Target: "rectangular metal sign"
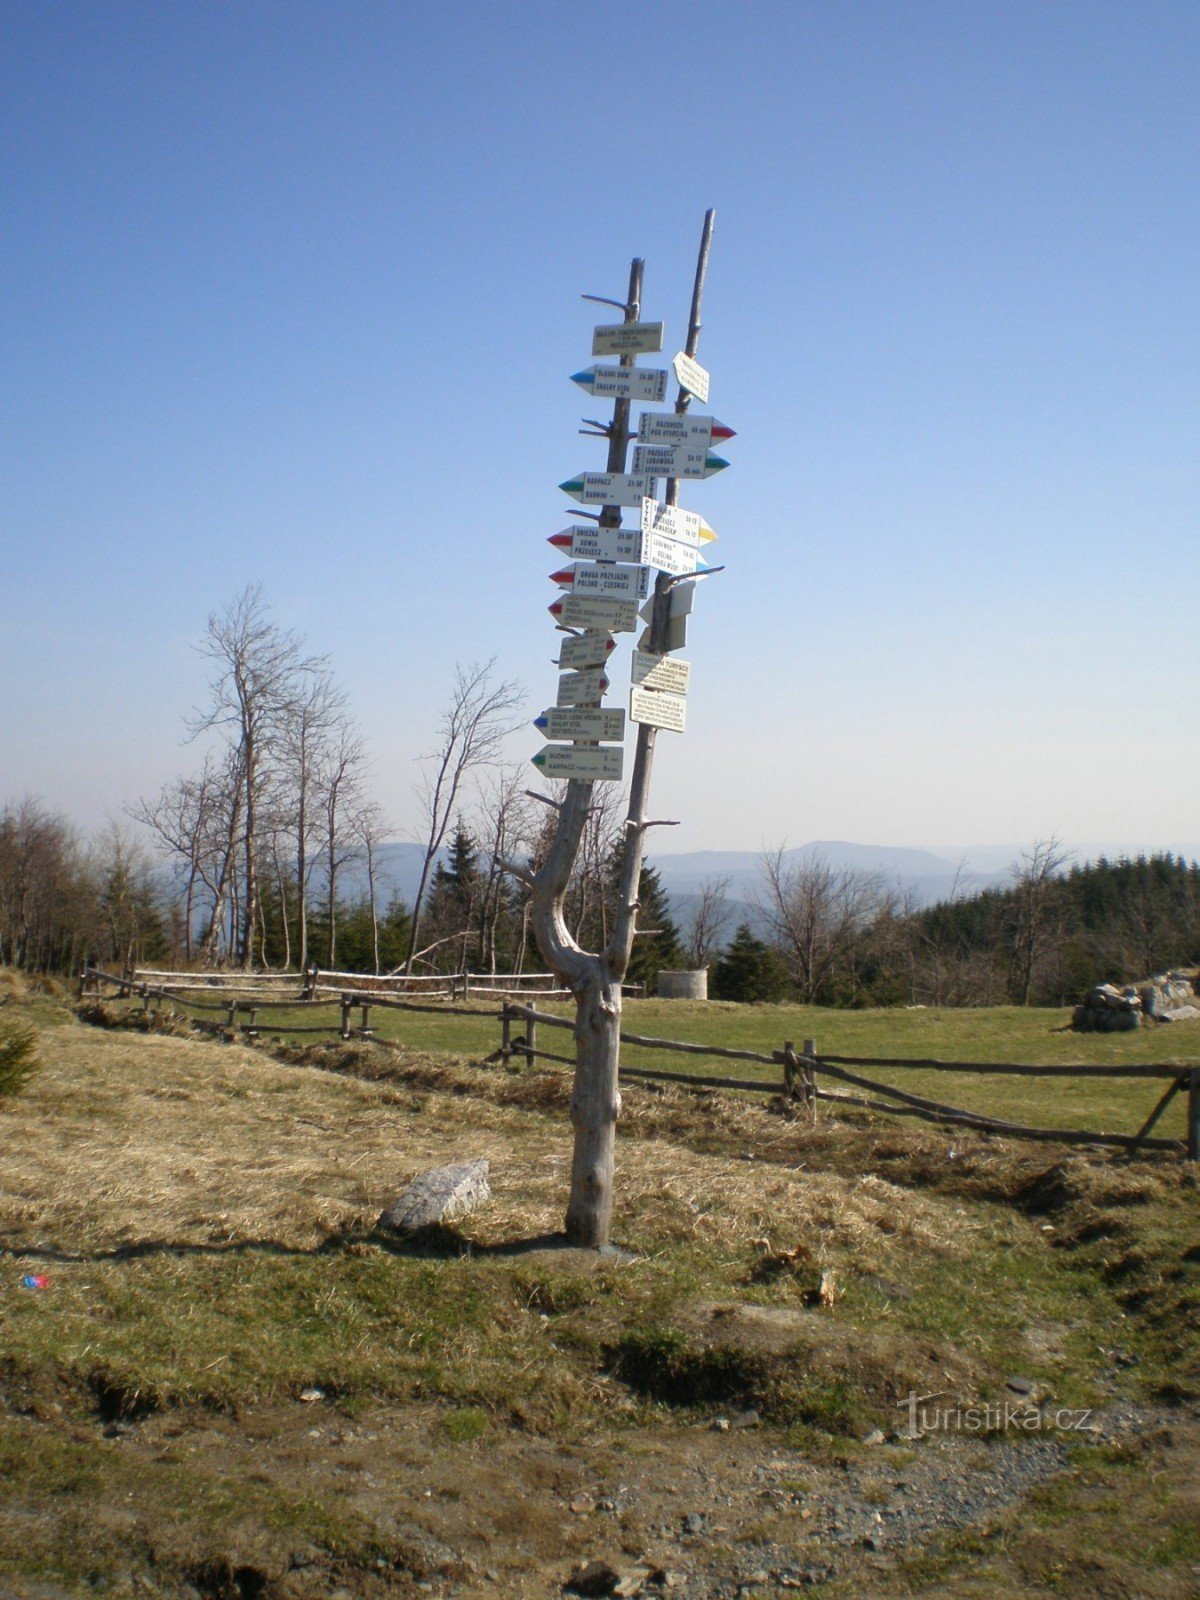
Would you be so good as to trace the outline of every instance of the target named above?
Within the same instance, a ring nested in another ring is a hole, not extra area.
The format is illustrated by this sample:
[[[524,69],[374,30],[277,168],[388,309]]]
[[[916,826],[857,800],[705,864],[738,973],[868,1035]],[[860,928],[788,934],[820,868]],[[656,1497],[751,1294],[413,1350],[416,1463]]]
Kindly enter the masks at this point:
[[[625,712],[623,708],[549,707],[535,722],[550,739],[620,741],[625,738]]]
[[[666,369],[652,369],[624,368],[617,366],[598,365],[584,373],[576,375],[572,378],[598,398],[624,398],[643,403],[661,403],[665,400],[669,375]]]
[[[710,374],[692,358],[682,351],[673,358],[673,369],[679,385],[700,400],[702,404],[709,400]]]
[[[681,695],[634,686],[631,690],[630,705],[630,717],[633,722],[650,725],[665,730],[683,732],[685,728],[687,702]]]
[[[682,696],[687,694],[690,677],[690,663],[675,657],[646,652],[635,648],[632,659],[632,680],[633,684]]]
[[[546,777],[590,781],[619,781],[622,775],[624,750],[620,747],[594,747],[583,745],[547,745],[531,759]]]
[[[615,641],[606,630],[588,631],[580,637],[564,639],[556,665],[561,669],[578,669],[603,666],[615,645]]]
[[[641,565],[576,562],[573,566],[573,580],[570,585],[570,593],[578,595],[593,595],[622,600],[642,600],[650,591],[651,569]]]
[[[592,356],[621,355],[658,352],[663,348],[664,326],[662,322],[645,323],[639,322],[610,325],[599,325],[594,328]]]
[[[558,684],[557,706],[561,707],[600,701],[610,684],[602,668],[563,672]]]
[[[635,631],[637,626],[637,605],[635,601],[620,601],[597,596],[564,595],[549,607],[556,620],[567,627],[602,628],[614,633]]]
[[[585,472],[559,487],[583,504],[638,506],[645,497],[654,495],[656,486],[654,478],[640,474],[628,474]]]

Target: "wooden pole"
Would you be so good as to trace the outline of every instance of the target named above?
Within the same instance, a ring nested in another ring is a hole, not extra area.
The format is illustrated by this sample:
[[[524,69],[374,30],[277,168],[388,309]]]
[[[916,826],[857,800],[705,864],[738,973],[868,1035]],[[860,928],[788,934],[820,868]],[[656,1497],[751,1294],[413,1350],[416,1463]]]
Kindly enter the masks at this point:
[[[526,1025],[525,1044],[526,1065],[531,1068],[535,1065],[537,1039],[536,1034],[536,1020],[529,1018]]]
[[[814,1038],[808,1038],[803,1043],[802,1054],[804,1058],[803,1071],[804,1095],[806,1106],[815,1120],[817,1105],[816,1080],[815,1076],[816,1042]]]
[[[1188,1075],[1187,1155],[1189,1160],[1195,1162],[1200,1161],[1200,1069],[1192,1068]]]
[[[507,1065],[511,1054],[511,1042],[512,1012],[510,1003],[506,1001],[503,1006],[501,1017],[502,1029],[501,1052],[501,1060]]]

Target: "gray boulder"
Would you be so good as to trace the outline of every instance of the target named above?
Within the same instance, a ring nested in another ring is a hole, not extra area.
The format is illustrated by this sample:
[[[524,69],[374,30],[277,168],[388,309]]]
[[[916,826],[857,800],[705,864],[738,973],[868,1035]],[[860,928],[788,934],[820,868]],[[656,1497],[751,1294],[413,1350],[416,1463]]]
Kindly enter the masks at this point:
[[[474,1210],[492,1197],[488,1181],[489,1161],[481,1160],[451,1164],[428,1170],[417,1177],[379,1217],[377,1226],[406,1234],[421,1228],[447,1223]]]

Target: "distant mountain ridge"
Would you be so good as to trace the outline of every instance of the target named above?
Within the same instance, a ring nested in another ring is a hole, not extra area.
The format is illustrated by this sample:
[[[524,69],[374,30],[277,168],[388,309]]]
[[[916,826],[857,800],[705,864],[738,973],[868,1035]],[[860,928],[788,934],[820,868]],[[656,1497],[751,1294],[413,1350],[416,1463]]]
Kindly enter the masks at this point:
[[[918,848],[865,844],[841,840],[815,840],[784,851],[787,864],[820,859],[836,870],[879,873],[919,908],[956,896],[965,897],[1010,881],[1012,867],[1022,856],[1022,846],[982,845],[942,852]],[[648,861],[657,871],[676,918],[684,921],[707,879],[729,878],[727,893],[736,918],[750,912],[761,881],[762,851],[705,851],[689,852],[649,852]],[[414,843],[395,841],[381,845],[376,853],[380,902],[385,903],[396,894],[410,907],[419,882],[424,847]],[[1067,848],[1068,859],[1080,861],[1139,854],[1139,847],[1083,845]],[[348,896],[366,892],[365,874],[360,867],[346,866],[341,877],[342,892]],[[1200,846],[1188,845],[1172,853],[1200,859]]]

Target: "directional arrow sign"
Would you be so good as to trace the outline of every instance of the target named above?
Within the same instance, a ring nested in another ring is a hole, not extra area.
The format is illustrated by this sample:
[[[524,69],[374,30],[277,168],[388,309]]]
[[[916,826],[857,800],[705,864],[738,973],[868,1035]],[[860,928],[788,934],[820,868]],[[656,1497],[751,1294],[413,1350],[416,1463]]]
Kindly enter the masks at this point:
[[[682,576],[695,572],[701,563],[697,550],[694,546],[653,533],[642,535],[642,560],[654,567],[673,576]]]
[[[559,679],[557,701],[559,707],[599,701],[610,685],[602,669],[565,672]]]
[[[690,412],[643,412],[640,417],[637,437],[641,443],[684,445],[705,449],[715,441],[736,437],[735,431],[713,417],[694,414]]]
[[[696,546],[716,539],[717,535],[698,513],[675,506],[662,505],[651,497],[643,500],[641,508],[641,525],[644,532],[656,532],[670,538]]]
[[[591,631],[579,637],[564,640],[556,664],[561,669],[569,668],[574,669],[603,666],[609,654],[616,646],[616,640],[605,631]]]
[[[633,686],[630,701],[630,717],[632,721],[672,731],[684,732],[685,727],[687,702],[681,695]]]
[[[702,404],[707,403],[709,396],[710,375],[706,370],[684,352],[680,351],[673,359],[673,369],[679,385],[700,400]]]
[[[663,369],[642,369],[613,366],[595,366],[571,375],[572,380],[595,396],[607,398],[624,398],[647,403],[660,403],[665,399],[669,372]]]
[[[564,626],[572,627],[605,629],[613,633],[635,631],[637,626],[637,613],[636,602],[615,600],[597,596],[582,596],[569,594],[551,604],[548,609],[552,616]]]
[[[557,739],[619,741],[625,737],[625,711],[621,708],[603,708],[561,707],[548,709],[534,721],[534,725],[543,731],[548,738]]]
[[[550,537],[547,541],[557,548],[567,552],[575,559],[640,562],[642,538],[640,530],[573,525],[567,529]]]
[[[653,533],[645,534],[639,529],[618,529],[574,526],[548,538],[551,545],[568,552],[573,558],[585,560],[647,564],[672,575],[683,575],[696,571],[700,561],[695,546]]]
[[[583,473],[558,485],[562,490],[582,503],[608,505],[639,505],[644,497],[655,494],[655,481],[653,477],[639,474],[595,473]]]
[[[632,659],[632,680],[633,684],[682,696],[686,695],[690,678],[690,663],[671,656],[645,652],[639,649],[634,651]]]
[[[623,769],[623,750],[619,747],[598,747],[565,745],[547,745],[531,759],[546,777],[590,781],[620,781]]]
[[[613,355],[623,356],[639,353],[653,353],[661,350],[663,346],[664,324],[660,322],[650,323],[627,323],[597,326],[594,330],[592,356]]]
[[[641,600],[649,593],[651,571],[649,567],[624,564],[580,563],[550,574],[552,580],[576,594],[595,595],[624,600]]]
[[[727,468],[729,463],[725,458],[709,453],[703,446],[639,445],[633,450],[633,472],[665,477],[703,479]]]

